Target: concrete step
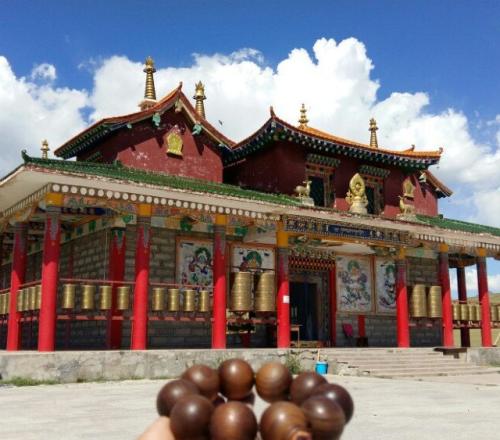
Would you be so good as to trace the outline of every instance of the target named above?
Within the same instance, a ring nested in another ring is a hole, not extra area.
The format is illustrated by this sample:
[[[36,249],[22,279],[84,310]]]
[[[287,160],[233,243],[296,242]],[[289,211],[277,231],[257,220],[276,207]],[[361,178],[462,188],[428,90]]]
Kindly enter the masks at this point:
[[[378,372],[370,372],[369,377],[387,378],[425,377],[440,376],[450,376],[473,375],[479,375],[490,374],[495,373],[500,374],[500,369],[491,369],[489,368],[485,369],[475,368],[477,369],[460,370],[448,372],[442,372],[438,371],[430,372],[418,371],[417,373],[409,371],[399,372]]]
[[[440,367],[432,366],[414,365],[412,366],[397,366],[375,367],[376,368],[368,367],[356,367],[358,370],[368,372],[375,374],[379,372],[408,372],[412,371],[416,372],[420,371],[422,372],[426,372],[430,371],[444,373],[454,371],[476,371],[483,370],[483,368],[474,365],[460,366],[442,366]]]
[[[356,368],[385,368],[408,367],[416,366],[421,367],[425,367],[444,368],[448,366],[451,367],[458,367],[462,366],[466,367],[473,366],[464,362],[454,362],[450,361],[434,362],[417,363],[411,362],[401,362],[395,363],[386,361],[388,362],[367,362],[352,364],[356,366]]]

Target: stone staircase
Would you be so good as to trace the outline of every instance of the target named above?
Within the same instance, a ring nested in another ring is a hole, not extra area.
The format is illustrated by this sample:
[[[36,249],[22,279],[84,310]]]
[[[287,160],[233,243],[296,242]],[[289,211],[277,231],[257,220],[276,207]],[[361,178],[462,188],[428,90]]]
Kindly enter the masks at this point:
[[[343,349],[327,349],[321,351],[321,357],[328,361],[331,370],[334,374],[364,376],[384,378],[394,378],[440,376],[467,375],[500,373],[500,368],[480,366],[466,362],[464,353],[456,357],[452,355],[446,355],[431,348],[411,348],[407,349],[387,348],[347,348]]]

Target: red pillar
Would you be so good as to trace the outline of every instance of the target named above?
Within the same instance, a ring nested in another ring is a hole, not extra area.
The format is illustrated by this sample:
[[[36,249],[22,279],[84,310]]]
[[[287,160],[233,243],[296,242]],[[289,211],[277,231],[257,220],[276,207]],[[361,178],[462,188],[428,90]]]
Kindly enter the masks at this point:
[[[133,308],[133,317],[131,335],[131,350],[143,350],[147,348],[148,307],[149,274],[151,209],[151,205],[139,205],[138,210],[136,237],[135,276],[135,282]]]
[[[442,343],[444,347],[454,347],[453,328],[452,305],[449,271],[448,246],[445,243],[440,245],[439,260],[439,278],[442,291]]]
[[[226,349],[226,264],[225,260],[226,252],[226,225],[227,219],[225,215],[217,214],[214,227],[214,246],[213,269],[213,311],[212,334],[212,349]]]
[[[467,295],[466,280],[465,269],[463,265],[459,265],[457,268],[457,274],[458,296],[460,301],[467,302]],[[470,347],[470,333],[469,328],[465,327],[460,327],[461,343],[461,347]]]
[[[20,285],[24,283],[26,270],[27,239],[28,223],[16,223],[14,230],[14,240],[13,255],[10,288],[10,297],[8,321],[7,340],[6,349],[9,351],[17,351],[20,347],[20,322],[21,314],[17,310],[17,295]]]
[[[482,347],[491,347],[492,344],[490,309],[490,305],[488,287],[486,257],[486,253],[485,249],[478,249],[478,255],[476,259],[478,282],[479,301],[481,306],[481,329]]]
[[[363,315],[358,315],[358,337],[361,338],[365,338],[366,336],[366,329],[365,316]]]
[[[278,266],[277,283],[278,281],[277,300],[277,348],[290,348],[290,308],[289,285],[288,245],[288,234],[282,230],[282,225],[279,225],[277,233]]]
[[[125,228],[117,228],[111,228],[111,238],[109,256],[109,279],[113,281],[123,281],[125,273],[126,232]],[[122,325],[123,321],[109,319],[107,327],[107,349],[120,349],[122,337]],[[112,284],[112,304],[111,317],[122,315],[121,311],[117,311],[117,284]]]
[[[397,269],[396,276],[396,310],[397,332],[397,345],[401,348],[406,348],[410,346],[409,322],[408,307],[407,282],[406,281],[406,262],[404,249],[400,249],[400,250],[396,264]]]
[[[334,266],[329,272],[329,289],[330,311],[330,345],[334,348],[336,345],[336,315],[337,311],[336,292],[336,271]]]
[[[41,281],[42,297],[39,318],[38,351],[54,351],[55,347],[55,340],[57,301],[58,278],[60,249],[60,237],[61,233],[59,208],[54,206],[47,206],[45,225]]]

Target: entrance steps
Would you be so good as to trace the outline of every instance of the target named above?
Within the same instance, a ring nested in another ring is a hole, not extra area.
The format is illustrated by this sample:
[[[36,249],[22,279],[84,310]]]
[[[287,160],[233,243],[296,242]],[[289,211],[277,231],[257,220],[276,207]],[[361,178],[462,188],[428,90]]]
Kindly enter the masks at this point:
[[[500,368],[495,368],[475,365],[466,361],[464,356],[458,356],[446,355],[431,348],[411,348],[407,349],[385,348],[356,348],[336,349],[321,350],[321,358],[327,360],[335,374],[377,377],[382,378],[401,378],[441,376],[470,375],[500,373]]]

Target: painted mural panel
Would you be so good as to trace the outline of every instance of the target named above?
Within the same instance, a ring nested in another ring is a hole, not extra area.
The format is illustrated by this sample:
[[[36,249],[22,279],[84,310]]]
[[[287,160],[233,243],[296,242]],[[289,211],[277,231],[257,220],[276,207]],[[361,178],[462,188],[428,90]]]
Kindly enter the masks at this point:
[[[373,310],[372,279],[372,269],[371,262],[369,257],[353,256],[336,256],[336,263],[337,285],[337,302],[338,310],[344,312],[351,312],[355,313],[370,312]]]
[[[206,240],[196,240],[182,239],[178,241],[177,248],[176,277],[177,283],[184,285],[190,285],[211,286],[213,278],[213,242]]]
[[[275,270],[275,253],[273,248],[261,247],[233,246],[232,251],[232,260],[231,264],[233,268],[237,268],[241,271],[264,269],[269,270]]]
[[[396,268],[395,263],[393,260],[381,258],[377,258],[375,262],[376,295],[375,293],[376,301],[376,309],[377,313],[390,314],[395,314],[396,310]]]

